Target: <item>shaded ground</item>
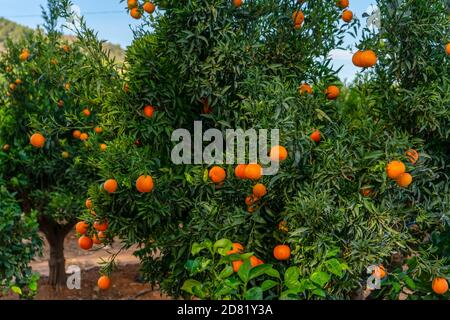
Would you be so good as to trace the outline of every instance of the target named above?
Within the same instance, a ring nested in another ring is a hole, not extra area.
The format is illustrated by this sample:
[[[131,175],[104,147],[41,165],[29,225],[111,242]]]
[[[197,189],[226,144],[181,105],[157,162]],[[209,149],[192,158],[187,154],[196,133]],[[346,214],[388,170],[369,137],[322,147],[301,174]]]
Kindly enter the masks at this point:
[[[134,248],[121,252],[116,259],[117,268],[111,275],[112,284],[110,289],[105,291],[100,291],[97,286],[97,282],[99,275],[99,269],[98,264],[102,258],[106,259],[113,253],[117,252],[121,247],[120,242],[117,241],[114,246],[105,248],[97,247],[97,250],[86,251],[79,249],[75,235],[72,231],[65,241],[66,271],[68,266],[73,265],[80,267],[81,271],[81,286],[80,290],[75,289],[71,290],[65,287],[57,291],[53,290],[47,283],[48,277],[48,266],[49,248],[47,242],[45,244],[42,257],[37,257],[31,264],[34,271],[42,275],[39,281],[39,289],[35,300],[148,300],[165,300],[171,298],[160,294],[159,288],[153,288],[148,284],[139,282],[139,262],[137,258],[132,255]],[[19,299],[16,295],[12,294],[2,297],[0,293],[0,299]]]

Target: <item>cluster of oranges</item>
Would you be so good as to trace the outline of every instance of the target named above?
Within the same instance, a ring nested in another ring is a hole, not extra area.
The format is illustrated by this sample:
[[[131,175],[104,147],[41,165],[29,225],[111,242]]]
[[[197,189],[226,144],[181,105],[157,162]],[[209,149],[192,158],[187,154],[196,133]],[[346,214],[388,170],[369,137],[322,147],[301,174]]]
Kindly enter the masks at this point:
[[[349,0],[340,0],[335,4],[341,9],[343,9],[342,15],[342,19],[344,22],[349,23],[352,21],[353,17],[353,13],[351,10],[347,9],[349,6]]]
[[[23,49],[19,56],[19,60],[22,61],[27,61],[29,59],[30,55],[31,55],[29,50],[27,49]]]
[[[140,19],[142,16],[142,10],[148,13],[148,14],[152,14],[155,11],[156,7],[152,2],[148,1],[147,1],[143,4],[142,9],[140,8],[139,1],[137,0],[128,0],[127,2],[128,8],[130,11],[130,15],[135,19]]]
[[[393,160],[387,164],[386,169],[387,176],[391,179],[395,181],[401,187],[406,188],[412,183],[413,179],[412,175],[406,172],[406,168],[405,164],[401,161],[397,160]],[[409,160],[413,165],[419,160],[419,155],[417,151],[413,149],[411,149],[406,152],[406,154]]]
[[[150,193],[154,188],[154,183],[153,178],[149,175],[140,175],[136,181],[135,185],[137,190],[141,193]],[[118,188],[118,182],[114,179],[107,179],[103,184],[103,189],[107,192],[111,194],[116,192]]]
[[[365,68],[369,68],[374,66],[377,62],[378,58],[376,54],[373,50],[359,50],[353,55],[352,60],[353,64],[358,67]]]

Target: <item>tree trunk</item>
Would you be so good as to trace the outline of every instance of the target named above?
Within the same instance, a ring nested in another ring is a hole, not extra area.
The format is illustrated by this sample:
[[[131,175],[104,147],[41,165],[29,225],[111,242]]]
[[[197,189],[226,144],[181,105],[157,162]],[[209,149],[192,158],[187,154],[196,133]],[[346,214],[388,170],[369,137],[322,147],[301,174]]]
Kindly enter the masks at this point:
[[[62,226],[49,217],[41,216],[39,220],[40,229],[44,234],[50,246],[49,273],[49,284],[54,288],[58,288],[66,285],[65,259],[64,254],[64,240],[66,236],[72,229],[76,222],[69,222]]]

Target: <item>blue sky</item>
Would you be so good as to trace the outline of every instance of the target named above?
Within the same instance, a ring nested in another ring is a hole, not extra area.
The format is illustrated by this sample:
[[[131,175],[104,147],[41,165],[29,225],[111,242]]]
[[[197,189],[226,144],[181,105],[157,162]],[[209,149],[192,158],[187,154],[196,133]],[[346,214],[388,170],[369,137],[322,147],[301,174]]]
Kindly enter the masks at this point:
[[[130,26],[134,26],[138,23],[125,13],[125,4],[117,0],[73,0],[73,3],[78,6],[85,17],[89,26],[97,31],[100,38],[120,45],[124,48],[132,42],[132,34]],[[11,0],[0,0],[1,16],[8,19],[33,28],[42,23],[40,6],[46,4],[46,0],[26,0],[26,5],[21,5],[19,11],[17,5],[11,5]],[[356,68],[351,64],[351,55],[349,52],[335,51],[332,54],[335,68],[343,65],[340,75],[341,79],[351,80],[356,72]],[[360,19],[364,26],[365,20],[362,15],[375,0],[350,0],[350,9],[354,12],[354,16]],[[354,39],[348,36],[347,43],[355,43]],[[334,3],[334,0],[329,1]]]

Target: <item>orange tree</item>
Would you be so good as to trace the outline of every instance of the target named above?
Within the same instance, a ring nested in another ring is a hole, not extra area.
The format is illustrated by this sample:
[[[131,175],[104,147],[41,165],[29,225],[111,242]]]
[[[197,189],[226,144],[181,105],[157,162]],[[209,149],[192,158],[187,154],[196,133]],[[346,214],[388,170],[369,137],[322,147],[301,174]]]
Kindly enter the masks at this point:
[[[407,153],[412,159],[409,168],[412,172],[413,183],[407,192],[390,195],[389,199],[394,210],[402,210],[406,215],[403,223],[410,231],[411,237],[407,247],[399,248],[398,252],[405,260],[408,269],[393,266],[392,274],[386,281],[380,294],[395,298],[406,287],[413,291],[409,298],[434,298],[446,292],[445,286],[449,278],[448,267],[448,257],[449,253],[448,240],[450,236],[448,223],[450,198],[449,187],[449,165],[450,83],[449,73],[450,69],[450,26],[449,17],[450,9],[448,1],[436,0],[426,2],[413,0],[405,1],[382,0],[377,2],[380,12],[380,28],[366,29],[359,49],[373,48],[379,56],[379,64],[369,73],[365,86],[361,86],[363,94],[373,97],[367,111],[386,126],[388,130],[413,137],[417,141],[410,146],[419,152]],[[402,149],[397,147],[396,153],[400,156]]]
[[[87,160],[89,150],[100,150],[97,141],[101,139],[101,130],[94,130],[96,123],[95,109],[99,106],[102,89],[95,72],[88,68],[87,53],[81,51],[77,42],[68,44],[56,29],[59,11],[54,1],[49,1],[48,10],[43,12],[45,29],[28,34],[21,40],[7,43],[7,48],[0,60],[0,67],[7,82],[2,88],[4,104],[0,110],[0,141],[2,145],[0,171],[5,181],[6,188],[15,194],[16,200],[24,213],[37,212],[40,229],[44,234],[50,244],[49,281],[53,286],[65,283],[64,238],[77,222],[77,216],[84,206],[84,198],[88,183],[94,179],[94,173]]]

